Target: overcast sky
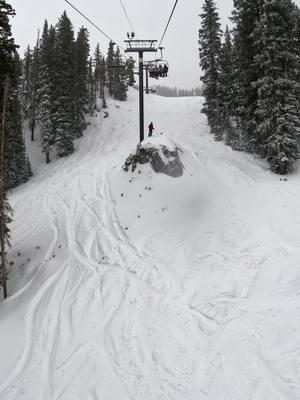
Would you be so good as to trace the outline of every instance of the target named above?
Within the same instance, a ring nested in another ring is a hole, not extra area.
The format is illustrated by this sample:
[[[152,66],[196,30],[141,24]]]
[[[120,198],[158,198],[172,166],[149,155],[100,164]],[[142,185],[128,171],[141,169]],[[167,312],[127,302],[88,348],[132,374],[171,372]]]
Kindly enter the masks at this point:
[[[196,87],[200,85],[200,74],[198,52],[198,31],[200,24],[199,14],[203,3],[202,0],[179,0],[176,10],[163,44],[165,48],[164,57],[169,61],[170,77],[158,81],[151,79],[150,83],[181,87],[186,88]],[[63,0],[12,0],[8,2],[16,9],[16,15],[13,20],[13,33],[16,41],[21,47],[21,54],[29,43],[32,47],[36,40],[38,28],[42,29],[45,18],[54,25],[62,12],[66,10],[76,30],[83,25],[87,27],[90,33],[90,41],[92,52],[97,42],[99,42],[102,50],[106,53],[108,44],[108,40],[99,32],[79,15]],[[160,39],[174,3],[174,0],[122,0],[139,39]],[[120,4],[120,0],[70,0],[70,2],[83,12],[109,36],[121,46],[126,38],[126,32],[131,30]],[[217,0],[223,26],[227,24],[232,8],[233,0]],[[300,0],[295,2],[300,5]]]

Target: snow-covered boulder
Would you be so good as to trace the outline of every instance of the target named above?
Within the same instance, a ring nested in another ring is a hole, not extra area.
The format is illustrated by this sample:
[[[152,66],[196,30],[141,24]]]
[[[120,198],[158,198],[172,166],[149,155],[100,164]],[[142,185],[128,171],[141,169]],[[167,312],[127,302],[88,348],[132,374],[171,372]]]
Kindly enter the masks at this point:
[[[183,175],[184,167],[179,156],[180,148],[172,141],[164,136],[157,137],[146,138],[144,141],[138,144],[136,150],[127,158],[123,167],[124,171],[135,171],[138,165],[149,163],[156,173],[162,173],[174,177],[179,177]]]

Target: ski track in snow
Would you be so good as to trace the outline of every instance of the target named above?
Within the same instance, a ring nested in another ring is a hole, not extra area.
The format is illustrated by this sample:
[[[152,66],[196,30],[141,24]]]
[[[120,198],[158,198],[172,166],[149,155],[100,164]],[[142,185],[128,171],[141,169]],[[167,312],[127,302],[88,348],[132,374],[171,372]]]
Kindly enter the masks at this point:
[[[133,149],[137,136],[137,94],[132,90],[128,103],[110,103],[110,118],[94,120],[73,156],[39,168],[36,177],[13,193],[11,200],[15,213],[15,221],[12,226],[13,248],[22,250],[18,257],[13,249],[9,256],[15,260],[10,287],[14,294],[0,305],[0,331],[4,333],[0,346],[0,356],[7,361],[0,366],[0,400],[184,400],[295,400],[300,397],[300,206],[299,174],[293,174],[286,183],[270,173],[263,162],[214,142],[209,134],[204,115],[200,114],[201,98],[166,99],[151,95],[147,97],[146,121],[153,120],[158,129],[179,143],[211,184],[212,198],[208,199],[205,213],[186,222],[170,220],[144,232],[138,240],[125,228],[112,183],[126,157]],[[29,253],[28,272],[21,268],[24,286],[18,285],[16,267]],[[191,207],[199,210],[192,200]]]

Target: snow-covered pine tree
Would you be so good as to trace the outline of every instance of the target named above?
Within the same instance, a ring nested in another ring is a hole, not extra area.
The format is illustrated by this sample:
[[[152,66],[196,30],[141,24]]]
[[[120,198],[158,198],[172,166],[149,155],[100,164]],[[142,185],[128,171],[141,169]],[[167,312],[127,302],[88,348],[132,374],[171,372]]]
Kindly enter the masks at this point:
[[[132,87],[133,87],[136,81],[135,80],[134,74],[135,60],[130,55],[130,57],[126,59],[126,64],[125,62],[127,77],[128,81],[128,85]]]
[[[257,80],[255,86],[258,91],[258,97],[256,113],[257,123],[255,131],[260,154],[267,157],[273,171],[280,174],[287,174],[292,168],[293,164],[300,154],[297,140],[300,136],[300,106],[297,94],[298,87],[297,76],[299,72],[299,51],[296,32],[297,28],[297,20],[294,5],[291,0],[265,0],[262,17],[255,30],[255,45],[259,52],[255,58],[255,66],[260,69],[261,78]]]
[[[33,53],[30,47],[31,46],[28,46],[25,52],[23,61],[22,66],[22,82],[21,99],[23,114],[25,119],[29,119],[29,108],[31,101],[30,97],[32,93],[31,86],[31,77],[32,67],[33,57]]]
[[[297,49],[298,65],[296,72],[296,80],[298,84],[297,87],[297,93],[298,103],[300,104],[300,57],[300,9],[298,6],[294,5],[295,11],[296,25],[295,34],[295,38],[296,42],[295,44]],[[298,141],[300,147],[300,138],[298,138]]]
[[[40,74],[39,105],[38,109],[39,113],[39,121],[41,132],[41,143],[42,151],[46,156],[46,163],[50,163],[50,151],[55,141],[55,128],[53,116],[55,112],[55,97],[56,75],[56,70],[57,66],[56,59],[56,33],[55,28],[51,25],[49,29],[47,21],[45,21],[41,40],[40,55]]]
[[[222,128],[224,131],[226,144],[231,145],[233,148],[235,139],[231,119],[233,113],[234,87],[234,72],[233,59],[232,44],[230,32],[228,26],[226,26],[224,41],[221,48],[219,61],[220,61],[219,89],[219,93],[221,113],[221,120]]]
[[[100,97],[101,76],[101,63],[102,57],[99,43],[97,43],[95,50],[93,59],[94,69],[94,76],[95,86],[96,92],[98,97]]]
[[[92,57],[90,57],[88,69],[88,111],[91,116],[93,116],[96,108],[96,91],[97,93],[96,87],[94,74],[93,67],[93,61]]]
[[[116,69],[114,73],[113,90],[113,97],[117,100],[123,101],[127,100],[127,96],[128,86],[127,82],[128,80],[126,69],[120,68],[121,69]],[[119,47],[116,48],[114,59],[114,65],[117,66],[121,66],[123,65],[123,61],[121,55]]]
[[[56,106],[55,112],[53,116],[56,131],[55,140],[55,146],[57,155],[61,157],[69,155],[73,153],[73,141],[78,135],[78,131],[76,130],[75,93],[75,58],[74,56],[75,52],[74,31],[70,20],[67,15],[66,11],[64,11],[57,24],[56,57],[57,63],[55,92]]]
[[[98,43],[95,50],[94,57],[94,77],[96,86],[97,96],[99,96],[102,100],[102,108],[106,108],[105,92],[106,76],[106,67],[105,58],[101,53],[99,43]]]
[[[9,18],[15,14],[14,8],[4,0],[0,0],[0,61],[1,59],[0,68],[0,134],[0,285],[3,289],[4,298],[7,298],[7,277],[6,254],[6,246],[9,241],[9,230],[8,226],[11,221],[12,210],[7,200],[7,190],[9,185],[8,178],[8,159],[9,155],[8,144],[8,134],[10,121],[9,102],[9,85],[10,76],[14,73],[15,66],[13,56],[17,47],[12,36]]]
[[[14,73],[15,64],[14,63],[13,56],[17,48],[11,33],[11,26],[8,18],[16,14],[14,10],[5,0],[0,0],[0,61],[1,59],[0,66],[0,111],[2,114],[4,98],[5,79],[7,75]]]
[[[40,59],[40,46],[39,31],[38,36],[36,44],[33,51],[33,55],[31,73],[29,91],[28,97],[29,101],[28,108],[28,117],[29,125],[31,132],[31,141],[34,141],[35,128],[38,121],[38,107],[39,99],[38,95],[40,86],[39,78],[40,72],[39,73]]]
[[[203,73],[201,79],[205,87],[204,92],[205,102],[202,112],[206,114],[212,132],[217,140],[221,140],[222,138],[221,114],[219,92],[219,77],[220,69],[219,60],[221,48],[221,32],[218,12],[214,0],[205,0],[203,5],[201,17],[201,27],[199,30],[199,47],[200,63]]]
[[[105,87],[107,79],[106,78],[106,64],[105,57],[103,56],[101,57],[100,70],[100,97],[102,100],[102,107],[103,109],[107,108],[106,100],[105,95]]]
[[[114,64],[115,57],[114,44],[112,41],[110,41],[108,50],[107,54],[106,63],[107,66],[113,66]],[[107,78],[107,80],[108,92],[110,96],[113,96],[114,78],[114,70],[112,69],[108,69]]]
[[[85,118],[85,115],[88,111],[89,96],[88,89],[89,60],[89,53],[90,49],[89,42],[89,34],[86,28],[81,27],[78,33],[77,38],[75,44],[75,67],[76,71],[75,90],[75,105],[77,132],[77,137],[82,136],[82,132],[86,129],[87,125]]]
[[[261,17],[264,0],[234,0],[234,9],[232,15],[232,20],[234,24],[233,35],[233,42],[234,74],[235,80],[234,85],[235,89],[234,102],[234,115],[237,127],[237,133],[239,136],[239,144],[235,143],[235,146],[242,150],[254,152],[256,147],[256,139],[254,135],[255,123],[255,115],[257,99],[257,89],[251,84],[259,78],[259,73],[257,69],[254,65],[254,58],[257,53],[257,49],[254,43],[254,32],[257,24]]]
[[[8,181],[9,188],[15,187],[27,181],[31,175],[31,169],[29,168],[28,161],[23,133],[23,124],[19,91],[21,91],[21,85],[20,80],[22,68],[21,61],[16,51],[13,60],[15,65],[14,72],[10,77],[9,104],[9,119],[10,121],[8,133]]]

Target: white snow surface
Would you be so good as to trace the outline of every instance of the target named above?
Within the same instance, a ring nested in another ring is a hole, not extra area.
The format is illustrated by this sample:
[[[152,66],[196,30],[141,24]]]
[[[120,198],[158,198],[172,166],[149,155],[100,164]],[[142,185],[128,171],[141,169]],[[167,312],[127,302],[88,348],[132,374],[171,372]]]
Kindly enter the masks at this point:
[[[185,167],[183,177],[176,178],[154,173],[149,165],[143,165],[133,173],[125,173],[120,167],[135,147],[138,139],[137,93],[132,90],[126,103],[109,102],[109,118],[103,119],[101,115],[94,119],[71,157],[43,166],[35,155],[35,175],[31,181],[15,190],[9,198],[15,214],[12,230],[12,248],[7,256],[15,263],[11,267],[8,299],[0,304],[0,400],[300,400],[300,174],[296,172],[285,181],[270,173],[264,162],[215,142],[209,133],[205,116],[200,113],[202,98],[166,98],[150,95],[146,97],[146,121],[154,121],[157,137],[149,140],[158,144],[174,143],[183,149],[180,158]]]

